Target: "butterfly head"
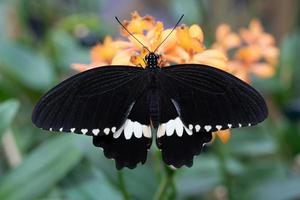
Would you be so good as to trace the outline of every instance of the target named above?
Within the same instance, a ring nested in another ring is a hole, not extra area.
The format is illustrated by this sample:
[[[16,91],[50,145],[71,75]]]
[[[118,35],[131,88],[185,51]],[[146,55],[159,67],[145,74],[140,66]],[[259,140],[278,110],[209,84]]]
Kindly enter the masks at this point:
[[[147,63],[147,67],[152,68],[156,68],[158,67],[158,63],[159,55],[153,52],[151,52],[145,56],[145,60]]]

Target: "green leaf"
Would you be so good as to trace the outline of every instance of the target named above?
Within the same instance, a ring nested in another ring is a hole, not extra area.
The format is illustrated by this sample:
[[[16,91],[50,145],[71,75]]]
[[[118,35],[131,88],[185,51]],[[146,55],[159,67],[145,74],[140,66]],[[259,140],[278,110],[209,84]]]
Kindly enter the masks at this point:
[[[0,71],[4,72],[10,76],[15,80],[20,82],[20,83],[25,85],[30,88],[36,90],[43,90],[47,89],[50,85],[54,78],[54,72],[48,60],[43,56],[26,47],[20,45],[16,43],[9,41],[1,41],[0,46]]]
[[[270,180],[266,182],[264,182],[256,186],[251,192],[251,199],[262,200],[267,199],[278,200],[282,200],[299,199],[300,197],[300,189],[299,191],[300,185],[300,177],[289,177],[288,179],[278,178],[273,178]]]
[[[0,104],[0,138],[7,128],[9,127],[13,120],[16,114],[19,107],[19,102],[16,100],[8,100]]]
[[[93,169],[93,176],[90,180],[86,181],[82,181],[80,184],[76,185],[72,185],[69,189],[65,190],[65,195],[67,199],[78,200],[84,199],[95,200],[102,199],[117,200],[121,200],[122,196],[120,192],[115,188],[113,186],[109,181],[104,174],[104,173],[97,169]]]
[[[213,188],[221,182],[222,178],[217,158],[215,156],[202,154],[201,156],[195,157],[194,163],[192,168],[181,168],[176,177],[176,184],[178,195],[180,200],[184,197],[195,196],[199,196],[205,192]]]
[[[185,4],[180,1],[181,0],[176,0],[171,2],[174,2],[170,5],[172,10],[174,14],[174,18],[179,18],[180,16],[180,14],[188,13],[189,14],[185,15],[184,20],[185,23],[195,23],[195,20],[202,22],[203,22],[204,14],[206,7],[205,3],[202,1],[192,0]]]
[[[135,170],[123,169],[123,171],[125,183],[126,188],[129,193],[130,196],[134,199],[142,199],[146,200],[148,199],[152,199],[155,192],[159,184],[156,178],[157,178],[155,173],[154,168],[149,166],[149,158],[148,159],[148,163],[144,165],[139,165]],[[149,154],[148,157],[151,157]]]
[[[90,58],[89,51],[80,47],[75,39],[71,37],[71,35],[65,32],[58,29],[54,29],[56,30],[51,31],[49,38],[49,46],[51,46],[57,65],[58,66],[64,70],[70,70],[70,68],[71,64],[76,63],[90,63]]]
[[[75,136],[67,135],[63,135],[55,138],[50,141],[45,142],[38,147],[27,157],[25,159],[20,166],[13,170],[4,177],[0,183],[0,199],[5,199],[7,200],[12,199],[16,200],[21,199],[33,199],[39,197],[50,190],[52,186],[65,177],[66,174],[75,166],[79,163],[82,157],[81,151],[75,146]]]
[[[245,128],[237,130],[232,130],[233,135],[232,140],[228,143],[229,147],[229,151],[235,155],[249,157],[272,155],[276,154],[278,148],[276,143],[274,139],[269,135],[268,131],[264,126],[264,122],[263,124],[253,127]]]

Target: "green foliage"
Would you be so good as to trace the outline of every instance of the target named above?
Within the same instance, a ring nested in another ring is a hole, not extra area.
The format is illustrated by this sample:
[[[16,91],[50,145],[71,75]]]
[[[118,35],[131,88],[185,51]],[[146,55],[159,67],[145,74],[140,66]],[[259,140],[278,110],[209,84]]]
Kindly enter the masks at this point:
[[[53,185],[63,177],[75,166],[79,163],[82,157],[82,152],[74,145],[74,138],[65,135],[54,138],[42,144],[38,147],[25,158],[21,165],[1,178],[0,187],[0,199],[31,199],[36,198],[48,191]]]
[[[98,39],[118,28],[116,24],[107,24],[102,16],[107,15],[112,5],[109,1],[98,0],[86,1],[81,0],[69,1],[48,0],[44,1],[32,0],[22,0],[18,1],[0,1],[0,167],[0,199],[8,200],[23,199],[110,199],[114,200],[129,199],[190,199],[222,199],[222,195],[231,199],[299,199],[300,171],[300,129],[299,120],[291,120],[285,111],[291,101],[300,96],[300,57],[298,56],[300,47],[300,33],[297,28],[280,39],[280,60],[276,76],[269,79],[261,79],[253,77],[255,87],[262,91],[268,102],[270,113],[269,119],[256,127],[233,130],[231,140],[226,144],[221,144],[217,138],[214,143],[207,146],[207,150],[195,158],[193,167],[175,170],[163,167],[159,150],[152,148],[149,153],[147,163],[133,170],[126,169],[119,172],[115,169],[114,161],[105,158],[102,151],[92,145],[91,138],[72,134],[45,134],[31,123],[31,112],[36,102],[46,91],[72,73],[70,67],[71,63],[89,63],[89,48],[83,45],[84,41]],[[184,4],[177,0],[158,4],[164,9],[162,13],[175,19],[182,13],[186,15],[186,24],[199,22],[205,28],[206,40],[213,41],[213,34],[207,34],[215,28],[216,21],[219,25],[227,16],[217,16],[219,13],[210,13],[214,8],[214,1],[193,1]],[[22,162],[18,167],[10,167],[8,160],[20,155]],[[8,129],[14,140],[9,144],[1,140]],[[241,3],[231,10],[230,15],[242,7],[255,5],[250,3]],[[78,27],[84,29],[86,35],[77,35]],[[241,27],[238,23],[232,22],[232,27]],[[17,151],[6,151],[16,146]],[[114,12],[111,16],[125,14]]]
[[[13,42],[5,41],[0,42],[0,57],[1,67],[0,69],[2,73],[7,74],[7,76],[11,76],[15,81],[31,89],[38,90],[44,90],[49,87],[53,80],[54,76],[53,69],[47,58],[35,52],[31,49],[22,46]]]
[[[16,114],[19,107],[19,102],[16,100],[9,100],[0,104],[0,120],[1,118],[0,125],[0,138],[1,138],[5,131],[10,125],[14,119]]]

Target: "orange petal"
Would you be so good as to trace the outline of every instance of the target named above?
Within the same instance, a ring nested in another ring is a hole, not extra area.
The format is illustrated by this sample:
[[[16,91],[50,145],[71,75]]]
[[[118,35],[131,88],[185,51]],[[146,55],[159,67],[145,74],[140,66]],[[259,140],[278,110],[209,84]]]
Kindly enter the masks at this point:
[[[195,24],[193,25],[189,28],[189,33],[192,38],[195,38],[201,42],[203,42],[204,36],[203,32],[200,26],[199,26]]]
[[[206,50],[201,53],[195,54],[193,58],[193,62],[200,63],[198,64],[203,64],[218,68],[226,71],[228,69],[227,66],[227,58],[221,51],[217,50]]]
[[[154,28],[148,31],[147,35],[146,36],[146,37],[150,44],[151,45],[147,47],[152,51],[154,51],[159,45],[161,41],[159,40],[161,40],[161,36],[163,31],[163,26],[162,22],[157,22]]]
[[[268,62],[273,65],[276,65],[278,62],[279,57],[279,53],[280,53],[278,48],[274,47],[267,47],[269,48],[265,48],[263,52],[263,55],[264,57],[267,61]]]
[[[236,59],[242,60],[249,63],[250,62],[254,62],[258,61],[261,57],[262,55],[259,47],[255,45],[251,45],[251,46],[244,47],[239,49],[235,56]]]
[[[176,36],[176,30],[167,38],[169,39],[165,40],[163,44],[159,47],[158,52],[164,53],[165,52],[169,51],[176,46],[177,41]],[[172,29],[167,29],[163,31],[161,35],[160,43],[168,36]]]
[[[229,72],[240,79],[246,82],[246,83],[250,83],[250,79],[248,69],[249,67],[244,64],[244,63],[240,61],[237,61],[233,60],[235,61],[230,61],[228,64],[229,68]]]
[[[210,142],[207,143],[209,144],[213,144],[214,143],[217,136],[216,137],[216,132],[212,132],[212,138]]]
[[[146,16],[142,17],[136,11],[131,14],[132,15],[132,19],[129,21],[125,21],[124,25],[131,33],[142,34],[143,34],[144,31],[153,28],[153,27],[155,23],[154,18],[150,16]],[[121,30],[121,32],[122,34],[127,36],[129,34],[123,30]]]
[[[273,76],[274,76],[275,72],[275,68],[271,65],[266,63],[255,63],[257,64],[253,64],[250,69],[252,73],[259,77],[264,78],[269,78]]]
[[[251,20],[251,21],[249,25],[249,28],[251,32],[255,35],[259,35],[263,32],[263,28],[260,21],[258,19],[255,19]]]
[[[226,144],[229,140],[231,136],[231,133],[229,129],[225,130],[223,130],[215,132],[216,134],[219,138],[223,144]]]
[[[75,64],[71,64],[71,68],[77,71],[82,72],[93,68],[107,65],[109,63],[97,63],[87,64],[83,64],[73,63]]]
[[[176,54],[180,59],[181,60],[184,62],[190,60],[190,56],[188,52],[183,48],[177,46],[174,50],[174,51]]]
[[[126,49],[134,47],[134,44],[128,41],[117,40],[115,42],[114,40],[111,44],[116,48],[121,49]]]
[[[221,51],[213,49],[210,49],[206,50],[202,52],[197,54],[198,55],[202,57],[203,58],[212,58],[220,60],[227,61],[227,58],[225,54]]]
[[[137,48],[141,49],[143,48],[142,43],[145,46],[149,48],[150,46],[150,41],[142,34],[133,34],[142,44],[141,44],[132,37],[130,35],[128,39],[131,41],[129,42],[132,42]]]
[[[92,62],[105,62],[110,63],[111,61],[118,51],[120,47],[114,45],[113,39],[109,36],[108,36],[104,38],[103,44],[98,44],[92,48],[91,53],[91,58]]]
[[[144,59],[146,55],[147,53],[148,55],[148,52],[145,48],[141,53],[140,55],[135,55],[131,56],[130,61],[133,65],[138,66],[140,66],[144,68],[146,67],[146,63]]]
[[[99,44],[95,45],[93,48],[92,46],[91,53],[91,61],[94,62],[102,62],[103,60],[103,59],[101,55],[102,51],[102,47],[101,44]]]
[[[275,43],[275,38],[271,35],[267,33],[264,33],[263,35],[262,33],[258,39],[258,43],[263,46],[267,46],[274,45]]]
[[[200,52],[204,50],[204,45],[198,40],[194,38],[193,39],[189,33],[189,29],[188,27],[183,25],[184,26],[179,27],[176,32],[178,44],[182,47],[189,52]]]
[[[201,61],[203,60],[192,61],[192,63],[194,63],[206,65],[217,68],[222,70],[227,71],[227,63],[223,61],[214,59],[204,59],[206,60]]]
[[[216,40],[219,41],[223,41],[223,40],[231,31],[231,29],[229,25],[227,24],[222,24],[220,25],[219,25],[216,31]]]
[[[132,50],[128,50],[124,51],[121,51],[118,53],[116,55],[112,60],[111,66],[112,65],[133,65],[130,61],[131,56],[132,54]]]
[[[241,41],[238,35],[234,33],[231,33],[227,35],[225,39],[224,37],[223,44],[225,47],[225,48],[229,49],[234,48],[240,45],[241,43]]]

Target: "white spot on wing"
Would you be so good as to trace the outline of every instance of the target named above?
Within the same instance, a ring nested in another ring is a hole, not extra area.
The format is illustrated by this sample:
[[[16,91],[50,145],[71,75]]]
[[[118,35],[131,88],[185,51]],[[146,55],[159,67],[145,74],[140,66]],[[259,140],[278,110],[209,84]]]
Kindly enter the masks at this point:
[[[138,122],[133,122],[133,131],[136,138],[141,138],[143,134],[142,129],[142,125]]]
[[[199,132],[201,128],[200,125],[197,124],[195,127],[196,132]]]
[[[124,130],[125,139],[127,139],[127,140],[131,138],[133,131],[133,123],[132,121],[127,119],[125,123]]]
[[[122,127],[113,134],[113,138],[117,139],[118,138],[119,138],[121,134],[124,129],[124,124]]]
[[[85,135],[88,131],[88,129],[81,129],[81,132]]]
[[[96,137],[99,133],[101,131],[98,129],[93,129],[92,132]]]
[[[205,125],[204,128],[208,133],[210,131],[212,127],[209,125]]]
[[[193,125],[191,124],[190,123],[188,128],[191,130],[193,129]]]
[[[124,135],[126,140],[128,140],[133,136],[135,136],[137,138],[141,138],[142,136],[146,137],[151,138],[151,130],[150,126],[143,125],[136,121],[131,121],[130,119],[126,119],[125,123],[124,123],[120,129],[116,131],[116,127],[112,127],[111,130],[114,134],[113,133],[113,138],[119,138],[122,133],[124,130]]]
[[[184,126],[184,128],[187,134],[191,136],[193,133],[191,130]]]
[[[221,125],[216,125],[216,129],[220,131],[222,127]]]
[[[175,129],[175,121],[173,119],[169,120],[166,124],[166,135],[169,136],[170,136],[174,133]]]
[[[232,126],[232,124],[228,124],[228,128],[231,128]]]
[[[143,133],[144,137],[151,138],[152,137],[151,130],[150,126],[142,125]]]
[[[108,135],[110,131],[110,129],[108,128],[106,128],[102,131],[107,135]]]
[[[164,123],[162,124],[160,124],[157,131],[157,138],[159,138],[165,135],[166,129],[166,124]]]
[[[157,131],[157,138],[159,138],[165,135],[170,136],[172,136],[175,130],[177,135],[177,136],[181,137],[183,135],[184,131],[185,130],[188,135],[192,135],[193,133],[191,129],[193,128],[193,127],[190,129],[185,126],[181,120],[180,117],[176,117],[175,119],[170,119],[168,122],[160,124]],[[191,125],[188,126],[191,127]]]
[[[53,131],[52,127],[51,129],[50,127],[49,131]]]
[[[72,128],[70,130],[73,134],[75,130],[75,128]]]
[[[242,124],[239,123],[239,125],[238,123],[239,127],[242,127]]]
[[[63,127],[62,126],[59,130],[61,133],[63,131]]]
[[[183,134],[183,126],[184,126],[182,122],[178,116],[174,121],[175,127],[176,132],[179,137],[181,137]]]

